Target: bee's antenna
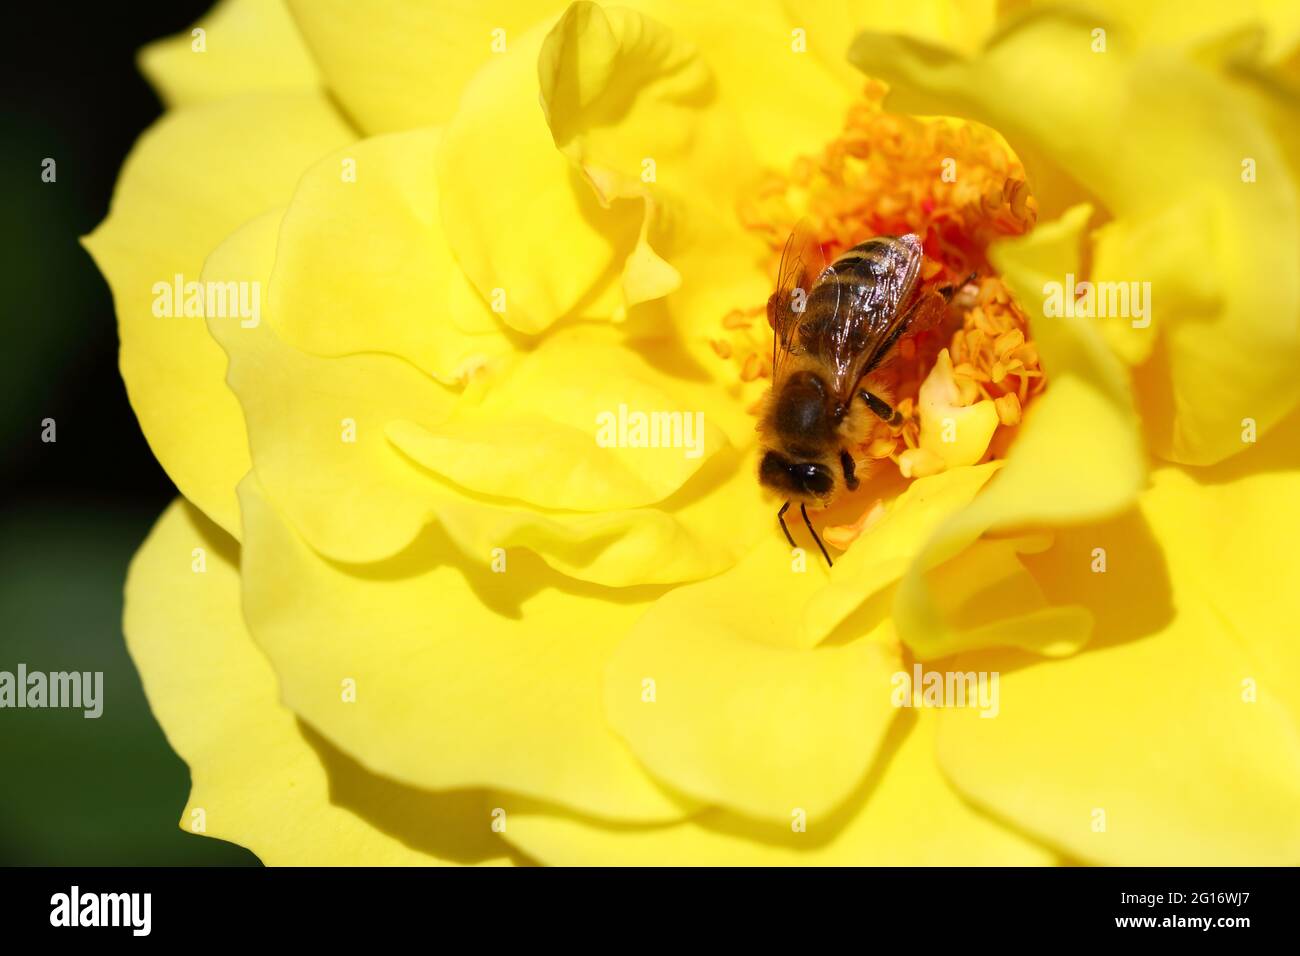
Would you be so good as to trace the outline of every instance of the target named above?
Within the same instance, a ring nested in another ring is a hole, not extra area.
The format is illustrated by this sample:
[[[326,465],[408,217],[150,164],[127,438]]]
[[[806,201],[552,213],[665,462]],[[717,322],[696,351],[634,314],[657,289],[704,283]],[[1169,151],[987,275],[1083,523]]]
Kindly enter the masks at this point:
[[[786,537],[791,547],[796,547],[793,539],[785,524],[783,516],[790,506],[790,502],[788,501],[778,510],[778,521],[782,530]]]
[[[812,525],[806,510],[806,504],[801,503],[801,513],[808,529],[814,540],[817,544],[828,564],[832,568],[833,564],[823,544]]]

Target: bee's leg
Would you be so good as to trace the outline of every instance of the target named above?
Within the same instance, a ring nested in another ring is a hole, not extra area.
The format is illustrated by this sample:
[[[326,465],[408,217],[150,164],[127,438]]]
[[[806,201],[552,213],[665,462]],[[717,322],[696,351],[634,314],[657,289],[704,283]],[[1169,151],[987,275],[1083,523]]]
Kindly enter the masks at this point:
[[[957,291],[978,278],[978,272],[973,272],[959,284],[951,284],[940,287],[937,290],[946,302],[951,302]]]
[[[830,558],[828,553],[812,525],[806,510],[806,505],[801,503],[801,513],[809,531],[828,564],[828,567],[833,567],[833,563]]]
[[[790,506],[790,502],[786,501],[778,512],[778,522],[791,547],[796,547],[793,539],[785,524],[783,516]]]
[[[881,419],[895,428],[902,423],[903,419],[902,415],[883,400],[866,389],[862,389],[859,393],[869,409]]]
[[[847,450],[842,450],[840,454],[840,460],[847,489],[852,492],[857,489],[860,483],[855,474],[855,463],[853,458]]]

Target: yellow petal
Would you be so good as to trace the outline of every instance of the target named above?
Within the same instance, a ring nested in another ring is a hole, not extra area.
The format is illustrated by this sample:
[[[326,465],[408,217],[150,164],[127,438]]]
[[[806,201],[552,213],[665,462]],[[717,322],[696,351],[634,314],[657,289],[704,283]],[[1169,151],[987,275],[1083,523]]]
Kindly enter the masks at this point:
[[[139,66],[169,109],[251,92],[316,91],[321,79],[283,0],[221,0],[192,29],[148,45],[139,52]]]
[[[1143,458],[1123,370],[1085,319],[1043,318],[1030,321],[1051,385],[1029,408],[999,476],[968,506],[947,520],[927,543],[900,584],[893,609],[899,635],[922,659],[987,642],[1034,647],[1059,654],[1086,642],[1090,618],[1075,608],[1044,609],[1033,603],[1008,608],[1005,620],[963,630],[945,611],[927,571],[957,555],[983,533],[1022,526],[1078,523],[1121,512],[1137,495],[1144,481]],[[1091,211],[1082,205],[1055,222],[1041,224],[1027,237],[995,247],[994,260],[1007,284],[1019,302],[1031,301],[1047,277],[1077,269],[1079,237]]]
[[[625,4],[670,27],[679,36],[693,43],[703,54],[716,80],[719,109],[741,126],[735,152],[756,157],[762,166],[785,170],[796,157],[815,152],[842,123],[846,109],[861,90],[861,81],[846,82],[842,72],[827,65],[827,58],[841,61],[851,35],[811,31],[806,21],[789,19],[778,0],[757,0],[746,5],[742,16],[730,5],[694,0],[634,0]]]
[[[1122,22],[1129,37],[1141,46],[1156,45],[1194,46],[1215,43],[1226,33],[1266,26],[1259,37],[1264,46],[1259,55],[1268,62],[1277,62],[1294,50],[1300,37],[1300,10],[1285,0],[1247,0],[1227,5],[1213,0],[1149,0],[1138,4],[1117,0],[1095,0],[1093,7],[1104,13],[1107,20]]]
[[[655,238],[664,256],[681,276],[681,286],[660,299],[638,305],[618,329],[625,334],[625,343],[687,384],[694,382],[705,384],[712,396],[728,395],[727,405],[740,415],[730,421],[718,411],[712,415],[734,443],[739,443],[742,432],[753,438],[754,416],[744,413],[758,398],[766,380],[742,381],[735,363],[720,357],[712,343],[725,331],[722,322],[729,313],[763,303],[771,292],[770,251],[753,233],[744,229],[733,209],[718,212],[701,203],[692,202],[676,206],[677,215],[664,236]],[[751,331],[745,333],[755,351],[768,352],[771,346],[771,335],[762,317],[755,317]]]
[[[497,548],[513,554],[516,547],[531,550],[553,568],[576,578],[610,586],[675,583],[710,577],[731,567],[748,551],[770,522],[771,510],[748,467],[748,454],[729,450],[716,456],[687,487],[654,507],[591,513],[548,512],[493,503],[445,490],[433,504],[439,521],[467,556],[485,559]]]
[[[782,0],[789,25],[805,29],[809,51],[848,86],[856,89],[861,83],[860,74],[855,73],[845,57],[850,39],[864,31],[905,35],[968,54],[977,51],[993,30],[997,16],[997,3],[992,0],[917,0],[904,4],[887,4],[869,0],[845,0],[841,2],[810,4],[794,0]]]
[[[542,104],[557,148],[579,166],[603,195],[653,194],[661,190],[690,193],[732,214],[736,187],[756,175],[749,155],[735,147],[738,131],[731,116],[719,107],[713,74],[696,46],[653,18],[623,7],[604,8],[582,0],[569,6],[541,47],[538,66]]]
[[[288,0],[288,5],[330,89],[359,128],[370,134],[441,124],[449,120],[468,81],[487,63],[515,49],[530,25],[553,21],[567,4],[545,0],[508,0],[487,4],[473,0],[447,0],[434,4],[412,0],[372,0],[363,6],[344,0]]]
[[[996,526],[1039,522],[1076,521],[1120,511],[1134,499],[1144,480],[1143,455],[1126,374],[1085,319],[1031,318],[1031,328],[1050,386],[1030,407],[997,484],[990,489],[997,497],[981,496],[981,502],[990,514],[1003,508]],[[998,245],[992,253],[996,266],[1017,302],[1030,303],[1049,277],[1077,270],[1080,234],[1091,213],[1087,206],[1074,207],[1056,222],[1042,223],[1030,235]]]
[[[543,112],[539,109],[537,66],[546,31],[537,28],[524,34],[482,68],[464,90],[460,106],[446,127],[437,165],[443,223],[452,252],[483,299],[502,302],[501,320],[523,333],[538,333],[569,314],[619,318],[628,305],[623,283],[626,269],[648,268],[663,279],[657,258],[629,261],[642,236],[648,206],[643,198],[613,200],[606,209],[569,159],[556,149]],[[661,284],[652,278],[646,282],[653,291]]]
[[[799,596],[821,578],[818,569],[800,573],[783,546],[761,546],[733,571],[708,581],[677,588],[656,602],[631,630],[611,659],[605,685],[605,705],[610,723],[652,773],[683,793],[761,819],[787,821],[795,807],[825,817],[861,783],[896,712],[890,701],[890,678],[900,665],[896,645],[863,641],[840,647],[810,650],[786,645],[800,629]]]
[[[1149,439],[1157,454],[1186,463],[1209,464],[1241,451],[1240,422],[1251,417],[1263,431],[1280,421],[1300,398],[1300,339],[1294,318],[1300,311],[1300,203],[1283,145],[1249,90],[1233,81],[1228,64],[1206,63],[1171,48],[1142,46],[1118,24],[1110,25],[1104,51],[1094,51],[1095,16],[1050,10],[1033,13],[1011,25],[970,62],[912,41],[869,34],[857,38],[851,57],[858,66],[891,82],[890,107],[912,112],[953,114],[978,120],[1000,131],[1023,160],[1044,215],[1059,215],[1069,203],[1088,197],[1104,208],[1111,221],[1097,234],[1092,281],[1134,284],[1146,307],[1093,322],[1122,356],[1136,364]],[[1246,159],[1261,171],[1253,182],[1242,181]],[[1035,324],[1035,301],[1021,300]],[[1066,274],[1056,273],[1047,280],[1065,284]],[[1290,102],[1291,127],[1299,109]]]
[[[936,766],[933,744],[937,715],[925,710],[903,712],[891,730],[870,776],[843,807],[827,816],[805,813],[803,833],[792,829],[799,820],[792,809],[782,824],[758,823],[721,810],[706,811],[681,824],[664,827],[604,827],[597,822],[540,808],[523,807],[513,812],[507,838],[532,857],[546,863],[562,865],[829,865],[833,866],[1042,865],[1053,862],[1052,854],[1012,829],[1002,827],[957,797]]]
[[[1047,656],[1065,656],[1078,650],[1092,634],[1092,615],[1078,606],[1053,606],[1020,560],[1021,554],[1038,552],[1052,543],[1050,534],[974,540],[947,560],[941,531],[957,521],[999,466],[998,462],[959,468],[914,481],[836,564],[831,583],[806,600],[802,633],[808,640],[839,644],[868,634],[891,640],[900,634],[892,617],[897,601],[904,601],[901,618],[909,630],[903,633],[917,658],[928,661],[974,647],[1011,646]],[[910,583],[901,593],[893,587],[906,573]],[[925,561],[943,562],[928,568]]]
[[[939,752],[945,770],[964,793],[978,804],[1083,860],[1114,865],[1294,865],[1300,861],[1300,654],[1292,637],[1300,605],[1295,588],[1277,585],[1300,574],[1295,557],[1299,463],[1292,444],[1287,469],[1241,477],[1226,471],[1201,482],[1174,468],[1157,471],[1136,512],[1107,523],[1068,531],[1033,567],[1054,601],[1085,604],[1098,618],[1098,636],[1086,652],[1043,666],[1007,669],[1002,678],[1000,716],[995,720],[968,720],[969,714],[944,711]],[[992,655],[980,655],[962,664],[979,670],[1007,666]]]
[[[442,234],[437,185],[431,174],[440,137],[436,130],[422,130],[374,138],[346,147],[310,169],[299,184],[283,221],[268,298],[276,332],[291,346],[323,356],[385,351],[409,360],[442,381],[451,383],[514,348],[499,321],[461,273]]]
[[[951,358],[946,348],[941,351],[934,366],[919,390],[917,406],[921,421],[919,439],[920,448],[940,458],[946,469],[974,465],[983,458],[999,422],[996,406],[988,398],[970,405],[963,401],[953,377]]]
[[[447,419],[429,428],[398,420],[387,427],[389,438],[414,460],[467,489],[486,495],[558,509],[597,511],[637,507],[659,502],[678,489],[725,444],[725,436],[701,409],[690,408],[671,393],[672,381],[624,348],[577,334],[549,337],[540,347],[469,391]]]
[[[899,472],[901,476],[908,479],[930,477],[945,471],[945,463],[942,457],[929,449],[920,447],[906,449],[898,455]]]
[[[535,560],[513,555],[497,569],[460,558],[443,535],[427,534],[396,558],[362,568],[323,560],[290,531],[250,479],[240,486],[246,537],[241,565],[245,614],[252,634],[277,671],[285,704],[366,767],[408,785],[436,789],[486,786],[510,790],[607,818],[644,821],[678,819],[689,807],[656,787],[605,724],[600,711],[601,670],[614,644],[649,603],[648,589],[611,591],[566,580]],[[340,696],[346,681],[354,681],[355,702],[347,702]]]
[[[967,504],[998,466],[959,469],[913,484],[884,518],[837,562],[829,587],[815,551],[790,552],[777,533],[768,534],[745,560],[723,575],[669,592],[638,621],[609,664],[605,701],[610,721],[650,771],[677,790],[754,818],[784,821],[795,806],[822,816],[849,796],[870,764],[893,709],[889,680],[900,664],[888,609],[889,589],[936,526]],[[1036,632],[1002,634],[986,612],[988,607],[1049,627],[1060,622],[1015,554],[1043,546],[1037,542],[981,542],[971,551],[971,564],[940,580],[945,601],[941,608],[961,634],[981,640],[1025,645],[1045,653],[1068,653],[1080,643],[1058,629],[1051,644]],[[770,596],[760,600],[737,600],[737,595]],[[812,649],[830,634],[829,647]],[[881,591],[884,602],[869,600]]]
[[[387,425],[420,413],[431,429],[449,414],[455,397],[396,356],[375,353],[323,359],[286,346],[273,334],[274,316],[251,329],[232,321],[210,321],[211,331],[231,356],[230,382],[244,409],[254,465],[267,493],[298,532],[316,549],[341,561],[371,561],[389,557],[410,544],[427,524],[438,519],[471,559],[488,561],[495,549],[531,548],[553,567],[579,578],[613,586],[690,580],[715,574],[732,565],[763,529],[759,517],[767,511],[751,473],[741,465],[754,440],[742,448],[720,448],[686,485],[654,507],[591,512],[555,511],[472,494],[423,471],[387,440]],[[239,229],[208,258],[203,276],[210,281],[256,281],[272,271],[281,214],[271,212]],[[684,406],[699,405],[709,421],[719,420],[738,433],[743,414],[698,384],[684,391]],[[645,364],[623,355],[624,367],[649,375]]]
[[[952,469],[935,476],[915,480],[888,507],[886,515],[858,539],[850,549],[836,561],[831,583],[809,599],[805,615],[806,634],[818,640],[829,634],[860,606],[901,578],[917,554],[945,522],[969,503],[1001,466],[995,462],[977,466]]]
[[[228,532],[239,532],[234,487],[249,467],[247,440],[239,406],[224,384],[225,358],[199,318],[155,316],[156,282],[171,286],[178,274],[187,282],[198,282],[206,255],[238,224],[287,199],[304,168],[352,137],[325,99],[318,94],[269,94],[218,101],[169,113],[137,143],[118,180],[109,215],[84,242],[113,290],[121,343],[120,366],[134,410],[155,455],[182,493]]]
[[[490,828],[490,804],[482,793],[425,794],[418,840],[394,834],[389,823],[395,807],[383,785],[327,744],[281,705],[275,675],[248,635],[241,613],[237,543],[180,498],[162,516],[132,563],[126,587],[125,630],[130,653],[140,673],[151,708],[169,742],[190,768],[193,784],[179,827],[245,845],[269,865],[400,865],[507,861],[511,851]]]
[[[449,129],[439,176],[461,188],[443,212],[456,256],[482,295],[498,289],[511,301],[503,320],[523,332],[538,332],[575,309],[588,316],[622,319],[631,308],[675,291],[683,282],[680,260],[693,246],[677,236],[712,207],[729,207],[733,192],[754,179],[752,158],[781,166],[839,123],[849,95],[815,60],[792,49],[790,33],[773,3],[760,4],[719,34],[716,12],[671,0],[631,4],[642,14],[575,4],[538,49],[542,102],[553,125],[554,140],[578,168],[561,169],[537,132],[533,66],[508,54],[488,64],[473,80]],[[596,190],[597,207],[563,187],[577,172]],[[754,56],[771,56],[780,70],[753,71]],[[715,264],[706,282],[727,283],[729,270]],[[592,242],[593,225],[603,227],[604,243]],[[543,237],[519,250],[517,238]],[[508,233],[494,227],[500,221],[513,224]],[[695,50],[706,51],[707,72]]]
[[[734,211],[739,191],[757,179],[758,171],[735,116],[720,103],[714,76],[697,46],[656,19],[623,7],[604,8],[584,0],[572,4],[542,44],[538,64],[541,103],[557,148],[568,157],[605,207],[617,199],[640,200],[646,212],[635,248],[629,254],[622,280],[622,302],[614,302],[614,318],[624,318],[631,307],[670,295],[684,284],[679,264],[708,256],[710,267],[704,283],[730,283],[726,264],[718,261],[718,248],[741,231]],[[720,242],[715,217],[725,218],[730,234]]]
[[[944,625],[925,632],[925,640],[913,640],[912,645],[916,658],[930,661],[974,648],[1013,647],[1048,657],[1064,657],[1077,652],[1093,636],[1094,617],[1087,608],[1072,604],[1053,604],[1025,566],[1022,555],[1043,549],[1045,536],[1028,536],[977,540],[959,554],[924,575],[937,617]],[[1052,542],[1052,535],[1046,535],[1046,545]]]
[[[449,413],[455,396],[400,358],[377,353],[334,358],[320,358],[286,346],[275,336],[269,319],[249,328],[231,319],[209,319],[209,330],[230,356],[229,383],[242,408],[254,465],[259,475],[310,540],[341,559],[370,560],[395,553],[411,541],[428,520],[428,503],[423,497],[429,483],[388,443],[383,430],[396,408],[437,421]],[[207,282],[263,282],[271,273],[282,210],[253,219],[208,256],[203,275]]]

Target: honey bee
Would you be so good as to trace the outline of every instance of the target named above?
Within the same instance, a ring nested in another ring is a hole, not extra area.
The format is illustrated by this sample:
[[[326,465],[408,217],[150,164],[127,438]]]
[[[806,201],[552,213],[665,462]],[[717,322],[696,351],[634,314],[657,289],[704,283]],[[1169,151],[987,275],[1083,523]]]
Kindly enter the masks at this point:
[[[865,379],[883,364],[901,336],[941,320],[953,287],[927,288],[921,280],[922,242],[915,234],[871,238],[850,248],[825,267],[819,243],[800,225],[785,244],[779,268],[777,286],[766,307],[774,333],[771,387],[763,403],[758,426],[763,451],[759,468],[759,482],[786,499],[776,517],[792,548],[795,543],[783,519],[792,502],[798,501],[804,521],[830,567],[832,561],[807,514],[807,504],[827,506],[841,494],[860,486],[852,450],[868,439],[875,417],[897,426],[902,420],[887,398],[868,389]]]

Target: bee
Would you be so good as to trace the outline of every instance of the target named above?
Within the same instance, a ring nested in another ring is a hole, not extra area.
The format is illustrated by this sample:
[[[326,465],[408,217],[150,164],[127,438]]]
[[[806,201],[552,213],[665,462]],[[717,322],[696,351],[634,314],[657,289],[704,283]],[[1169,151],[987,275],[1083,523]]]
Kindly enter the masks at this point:
[[[762,405],[758,426],[762,455],[759,467],[759,483],[786,499],[776,517],[792,548],[795,544],[783,518],[793,502],[798,501],[803,520],[830,567],[831,559],[808,518],[807,505],[827,506],[841,494],[860,486],[852,451],[868,438],[876,418],[897,426],[902,420],[887,396],[870,391],[865,380],[885,362],[901,335],[937,323],[945,314],[953,287],[927,288],[920,278],[923,256],[922,241],[914,234],[871,238],[842,253],[825,267],[820,245],[801,225],[792,233],[783,250],[775,289],[766,306],[773,333],[772,384]]]

